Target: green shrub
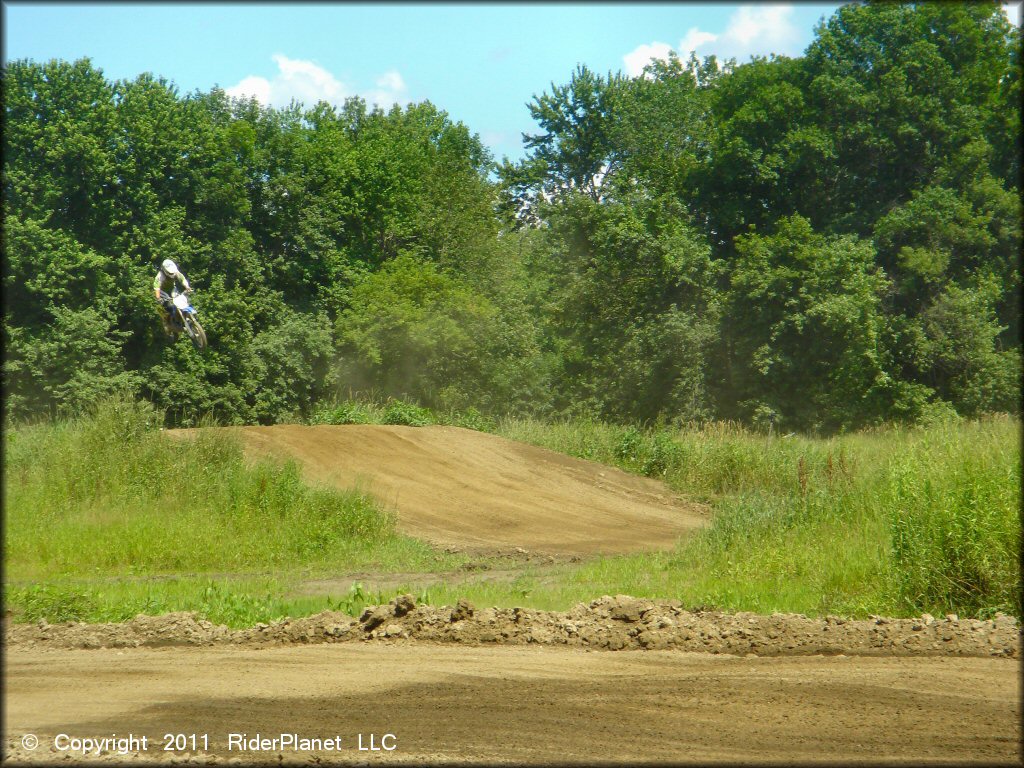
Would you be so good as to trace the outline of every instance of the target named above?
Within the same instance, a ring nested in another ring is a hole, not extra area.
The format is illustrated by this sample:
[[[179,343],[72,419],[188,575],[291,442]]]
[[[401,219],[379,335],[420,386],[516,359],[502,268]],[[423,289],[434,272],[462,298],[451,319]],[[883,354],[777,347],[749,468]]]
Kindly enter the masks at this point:
[[[382,423],[387,425],[426,426],[436,422],[431,411],[414,404],[399,400],[392,399],[387,404],[383,412]]]
[[[53,585],[33,585],[28,587],[10,587],[5,590],[5,600],[9,606],[16,610],[19,618],[25,621],[37,621],[42,619],[54,623],[73,621],[86,621],[95,615],[96,603],[93,597],[85,591],[58,587]]]
[[[350,424],[369,424],[376,423],[377,417],[372,406],[363,402],[348,400],[333,407],[322,407],[314,412],[310,420],[311,424],[345,425]]]
[[[651,431],[583,421],[546,425],[536,421],[504,420],[499,433],[573,455],[614,464],[633,473],[658,475],[683,496],[712,504],[711,525],[682,541],[673,556],[639,555],[616,559],[622,570],[610,576],[598,566],[584,566],[575,577],[596,590],[657,594],[733,610],[783,610],[811,613],[919,615],[924,610],[982,616],[1000,610],[1020,616],[1020,422],[1008,416],[977,421],[941,417],[922,427],[880,427],[828,439],[760,435],[730,423],[711,423],[698,428]]]
[[[494,432],[497,428],[497,424],[496,420],[483,414],[475,408],[471,407],[463,411],[457,411],[447,415],[446,422],[451,425],[482,432]]]
[[[683,455],[683,450],[668,432],[661,430],[646,433],[631,427],[623,433],[615,450],[615,459],[625,468],[649,477],[663,477],[671,470],[677,467]]]

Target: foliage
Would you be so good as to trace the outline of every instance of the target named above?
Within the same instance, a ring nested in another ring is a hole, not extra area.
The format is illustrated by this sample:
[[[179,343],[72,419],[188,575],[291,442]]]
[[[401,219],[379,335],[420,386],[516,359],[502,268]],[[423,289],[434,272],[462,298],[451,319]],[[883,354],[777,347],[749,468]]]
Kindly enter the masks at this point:
[[[712,519],[705,529],[680,541],[674,551],[602,559],[584,565],[566,579],[526,579],[519,587],[531,590],[530,603],[564,610],[599,593],[679,598],[687,605],[765,612],[784,611],[814,614],[917,616],[924,611],[990,618],[997,610],[1021,616],[1020,563],[1020,421],[1003,416],[968,422],[952,416],[918,428],[885,427],[824,439],[759,434],[729,423],[650,431],[586,421],[555,423],[508,419],[499,425],[498,434],[660,478],[683,495],[712,504]],[[487,598],[521,606],[524,601],[504,590]]]
[[[403,254],[368,276],[353,288],[350,308],[339,319],[337,331],[342,355],[339,379],[363,388],[375,384],[386,393],[395,396],[410,396],[431,405],[444,404],[446,386],[462,392],[486,388],[484,357],[487,352],[486,341],[492,329],[495,309],[487,300],[429,262],[419,261],[409,254]]]
[[[5,432],[5,479],[6,565],[13,570],[54,572],[94,568],[115,573],[199,570],[300,562],[336,557],[394,539],[393,518],[360,492],[341,493],[302,484],[296,464],[246,464],[239,443],[221,434],[201,434],[196,438],[170,436],[158,429],[163,415],[147,403],[117,398],[102,401],[92,412],[52,424],[19,427]],[[46,525],[47,536],[39,537],[39,525]]]
[[[258,390],[255,405],[257,416],[263,423],[273,423],[308,414],[325,389],[330,363],[331,330],[326,315],[306,315],[285,311],[279,323],[258,334],[253,341],[253,350],[258,362]]]
[[[964,450],[958,441],[961,435],[945,426],[939,428],[943,438],[892,458],[888,473],[888,486],[885,501],[892,549],[894,589],[903,608],[930,610],[935,613],[962,612],[977,615],[998,610],[1021,615],[1020,556],[1019,484],[1021,469],[1019,447],[992,440],[971,439],[971,450]],[[988,432],[991,426],[981,424],[980,429]]]
[[[368,397],[361,399],[348,399],[333,405],[321,405],[310,417],[308,423],[312,425],[379,424],[392,424],[410,426],[449,425],[479,431],[494,432],[497,427],[497,421],[472,407],[465,410],[434,411],[414,403],[390,397],[383,400],[373,400]]]
[[[326,424],[331,425],[360,424],[370,424],[377,423],[375,409],[369,404],[362,401],[352,400],[347,400],[334,406],[320,405],[310,418],[308,422],[312,425]]]
[[[9,587],[4,591],[7,603],[17,607],[20,620],[35,622],[43,619],[56,623],[72,621],[84,621],[93,617],[95,610],[95,601],[87,590],[65,590],[49,584],[24,587]]]
[[[5,595],[16,619],[123,621],[141,613],[196,609],[212,620],[238,626],[330,609],[354,612],[403,592],[420,592],[419,599],[441,604],[462,596],[483,604],[564,610],[604,593],[679,599],[688,607],[856,616],[919,616],[923,611],[989,618],[998,610],[1020,616],[1018,477],[1020,469],[1020,421],[1001,417],[968,422],[953,417],[922,428],[881,428],[825,439],[758,434],[735,424],[716,423],[682,429],[638,430],[593,422],[502,421],[499,433],[641,471],[643,462],[660,454],[668,471],[655,473],[684,494],[701,494],[713,507],[712,525],[670,550],[527,569],[512,582],[436,582],[435,571],[452,572],[459,564],[426,548],[395,548],[383,571],[408,574],[410,584],[394,591],[374,592],[357,583],[338,597],[288,598],[289,585],[314,573],[337,574],[336,561],[305,560],[298,565],[278,567],[274,581],[243,572],[233,578],[199,575],[157,580],[146,577],[147,569],[95,571],[90,563],[63,576],[29,570],[18,560]],[[96,574],[121,573],[119,579],[96,581]],[[122,423],[125,430],[137,421],[125,412]],[[27,586],[24,577],[31,573],[40,578]],[[350,552],[347,562],[366,555]],[[417,583],[431,583],[428,595]]]
[[[857,426],[887,414],[882,410],[890,390],[878,349],[883,325],[881,298],[886,286],[885,276],[873,265],[874,256],[871,244],[851,237],[828,238],[815,234],[805,218],[781,219],[772,235],[749,234],[736,240],[737,257],[730,270],[731,288],[726,320],[730,343],[740,362],[730,383],[736,401],[749,417],[763,404],[777,414],[779,423],[801,429]]]
[[[432,416],[429,410],[419,407],[414,404],[393,400],[386,405],[383,415],[383,423],[391,425],[420,426],[426,426],[432,422]]]
[[[157,74],[111,82],[91,61],[9,61],[3,66],[4,390],[8,421],[78,410],[116,391],[140,394],[163,410],[168,425],[194,425],[206,416],[227,424],[304,420],[345,392],[375,392],[445,412],[554,417],[581,416],[645,425],[727,418],[766,428],[830,432],[888,420],[923,421],[950,408],[963,416],[1020,409],[1020,33],[996,3],[848,3],[823,20],[803,56],[719,62],[712,57],[653,61],[638,78],[577,67],[526,105],[538,128],[524,137],[525,158],[496,165],[477,135],[430,102],[372,110],[361,98],[276,109],[214,89],[185,95]],[[201,353],[164,339],[148,287],[159,261],[175,258],[191,281],[210,346]]]

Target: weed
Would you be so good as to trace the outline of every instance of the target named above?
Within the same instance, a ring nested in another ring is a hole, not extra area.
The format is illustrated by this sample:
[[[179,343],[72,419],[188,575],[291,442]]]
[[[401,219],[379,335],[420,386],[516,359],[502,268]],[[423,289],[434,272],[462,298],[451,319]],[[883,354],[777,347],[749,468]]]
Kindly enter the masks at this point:
[[[216,429],[191,440],[175,439],[160,432],[150,410],[116,404],[80,420],[13,430],[5,435],[6,457],[4,495],[6,518],[6,566],[19,578],[37,578],[57,575],[198,572],[301,564],[343,556],[364,560],[373,549],[395,543],[394,517],[364,493],[307,486],[294,462],[248,465],[238,442]]]
[[[435,419],[431,411],[414,404],[399,400],[390,400],[384,409],[382,423],[388,425],[400,425],[421,427],[435,423]]]
[[[330,408],[323,407],[315,411],[310,419],[310,424],[344,425],[349,424],[370,424],[376,422],[376,415],[370,405],[363,403],[349,400]]]
[[[584,420],[555,423],[506,419],[494,423],[497,434],[660,478],[679,493],[712,504],[713,522],[669,551],[594,559],[542,577],[528,572],[511,583],[434,584],[419,600],[450,604],[460,596],[482,605],[565,609],[605,593],[678,598],[686,605],[735,610],[907,615],[948,611],[985,618],[1000,610],[1020,616],[1020,423],[1011,417],[972,422],[943,420],[920,428],[889,427],[824,440],[757,434],[733,424],[708,424],[698,428],[645,430]],[[286,581],[300,571],[335,572],[336,566],[407,572],[456,570],[461,558],[394,533],[394,519],[361,494],[307,487],[294,464],[246,465],[239,442],[214,429],[185,446],[158,432],[159,415],[148,406],[114,402],[78,419],[13,427],[4,433],[5,555],[9,578],[35,581],[33,587],[8,587],[5,596],[17,620],[124,620],[140,612],[194,610],[231,625],[323,609],[323,599],[285,600],[286,584],[247,580],[244,574],[271,569]],[[456,413],[439,418],[400,401],[362,406],[365,417],[381,424],[390,406],[407,421],[455,423]],[[351,614],[395,596],[369,593],[358,583],[331,607]],[[147,574],[198,574],[154,585]],[[213,582],[205,573],[242,573],[242,580]],[[103,577],[119,578],[101,589],[80,584]],[[353,402],[344,418],[363,418]]]
[[[42,619],[55,623],[86,620],[94,615],[96,610],[96,603],[92,596],[85,591],[58,587],[54,585],[34,585],[27,587],[10,587],[5,590],[6,602],[20,614],[20,618],[26,621],[37,621]]]
[[[230,591],[220,584],[210,580],[202,589],[200,602],[196,609],[199,614],[210,621],[231,626],[250,626],[258,622],[275,620],[283,617],[274,615],[274,598],[268,593],[261,597],[249,594]]]
[[[681,461],[682,450],[679,444],[673,440],[670,434],[662,429],[646,433],[634,428],[629,428],[620,437],[615,450],[615,459],[626,469],[650,477],[663,477]]]
[[[461,412],[453,412],[445,416],[444,422],[451,425],[482,432],[494,432],[497,427],[497,422],[492,418],[483,414],[475,408],[471,407],[466,410]]]
[[[712,525],[680,543],[668,570],[653,567],[656,555],[638,555],[582,566],[575,577],[589,588],[576,593],[583,597],[613,590],[638,594],[657,586],[657,594],[743,610],[918,614],[925,610],[983,616],[999,610],[1020,615],[1019,558],[1020,426],[1016,418],[996,417],[977,422],[943,421],[913,429],[890,427],[825,440],[757,434],[733,424],[719,423],[673,432],[667,429],[650,431],[586,421],[546,425],[535,421],[505,420],[499,424],[499,434],[583,457],[614,464],[627,471],[656,476],[684,495],[709,502],[713,505]]]

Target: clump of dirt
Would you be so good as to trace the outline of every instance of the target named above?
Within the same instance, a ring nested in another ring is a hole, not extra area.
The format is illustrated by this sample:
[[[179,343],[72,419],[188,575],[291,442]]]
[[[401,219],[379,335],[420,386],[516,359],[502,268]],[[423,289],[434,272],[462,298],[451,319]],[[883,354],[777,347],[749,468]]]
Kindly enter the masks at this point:
[[[154,617],[141,615],[126,623],[5,624],[5,643],[63,648],[140,647],[229,644],[261,647],[293,643],[390,642],[412,641],[477,645],[514,645],[534,643],[604,650],[645,649],[769,656],[832,654],[867,656],[1020,656],[1021,631],[1015,618],[1000,613],[992,620],[962,619],[951,613],[940,620],[926,614],[917,618],[852,620],[834,616],[815,618],[794,614],[759,614],[685,610],[679,601],[641,599],[623,595],[602,597],[562,613],[523,608],[477,608],[464,599],[453,606],[417,605],[414,595],[401,595],[388,604],[368,607],[357,620],[343,613],[327,611],[302,619],[286,619],[237,631],[202,619],[193,613],[172,613]]]

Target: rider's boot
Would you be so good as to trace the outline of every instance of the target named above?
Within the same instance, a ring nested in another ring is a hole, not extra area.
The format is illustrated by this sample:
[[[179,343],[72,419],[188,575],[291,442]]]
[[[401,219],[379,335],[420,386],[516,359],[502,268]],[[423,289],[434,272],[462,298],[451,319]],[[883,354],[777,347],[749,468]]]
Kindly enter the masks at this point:
[[[169,338],[173,340],[177,340],[178,336],[172,323],[169,314],[165,311],[161,311],[161,318],[165,334]]]

